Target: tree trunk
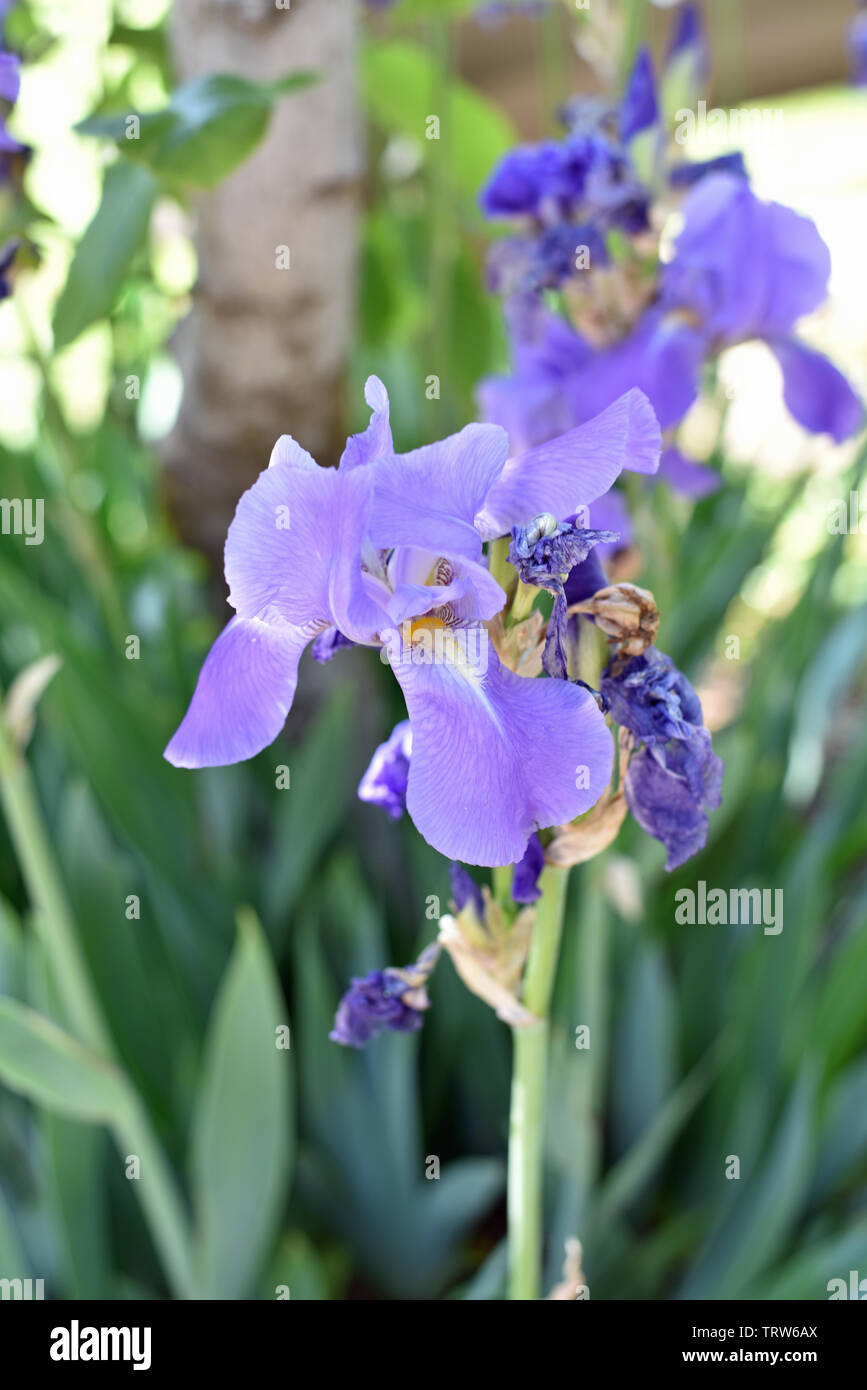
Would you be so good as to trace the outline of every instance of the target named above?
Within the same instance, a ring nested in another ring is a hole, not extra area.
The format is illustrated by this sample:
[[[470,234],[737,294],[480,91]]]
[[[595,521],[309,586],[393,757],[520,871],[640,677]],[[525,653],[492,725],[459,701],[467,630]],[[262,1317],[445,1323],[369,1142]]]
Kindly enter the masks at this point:
[[[184,539],[213,556],[219,555],[238,497],[268,463],[271,447],[281,433],[290,433],[323,464],[333,460],[343,435],[342,380],[354,306],[360,181],[362,157],[355,70],[358,0],[291,0],[290,8],[277,8],[277,0],[174,0],[172,40],[179,83],[209,73],[232,72],[263,81],[304,69],[319,74],[317,85],[279,99],[267,137],[253,155],[215,191],[197,198],[195,238],[200,267],[192,311],[179,327],[175,348],[185,380],[179,421],[165,448],[167,502]]]

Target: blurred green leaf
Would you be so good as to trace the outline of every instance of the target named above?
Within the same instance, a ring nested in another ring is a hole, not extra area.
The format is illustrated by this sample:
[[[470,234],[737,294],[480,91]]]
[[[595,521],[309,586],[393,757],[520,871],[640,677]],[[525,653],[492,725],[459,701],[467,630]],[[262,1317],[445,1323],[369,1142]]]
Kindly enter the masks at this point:
[[[812,1028],[813,1045],[829,1070],[833,1070],[852,1055],[867,1037],[867,1018],[864,1005],[864,982],[867,977],[867,929],[852,930],[834,952],[823,975]]]
[[[213,188],[251,154],[266,133],[273,105],[281,95],[304,89],[318,79],[313,73],[293,73],[272,83],[257,83],[233,74],[210,74],[175,89],[168,106],[157,112],[90,118],[77,125],[81,133],[116,140],[120,151],[130,159],[146,165],[158,178],[206,189]]]
[[[684,1299],[727,1298],[741,1296],[747,1284],[758,1276],[779,1253],[802,1209],[809,1180],[813,1143],[811,1135],[815,1089],[814,1071],[806,1066],[794,1088],[768,1151],[755,1172],[743,1172],[737,1181],[743,1184],[733,1208],[710,1238],[705,1251],[687,1277],[677,1296]],[[717,1181],[724,1184],[723,1163],[725,1155],[718,1155]]]
[[[867,1058],[862,1057],[837,1078],[828,1098],[827,1109],[819,1135],[817,1162],[810,1199],[816,1204],[825,1201],[834,1190],[849,1177],[856,1164],[867,1162]]]
[[[508,1274],[508,1244],[504,1238],[491,1252],[471,1281],[455,1292],[454,1296],[461,1298],[465,1301],[494,1301],[504,1299]]]
[[[0,1187],[0,1277],[17,1278],[25,1278],[32,1277],[32,1268],[16,1227],[11,1206]]]
[[[207,1040],[202,1079],[193,1120],[191,1143],[192,1181],[197,1222],[194,1260],[200,1297],[232,1299],[248,1296],[275,1234],[290,1175],[290,1050],[278,1047],[278,1028],[287,1027],[287,1010],[263,933],[252,913],[239,913],[237,944],[215,1003]]]
[[[320,935],[307,922],[293,939],[296,956],[296,1011],[305,1066],[301,1077],[302,1113],[316,1147],[303,1153],[299,1166],[299,1187],[327,1226],[352,1245],[362,1265],[383,1288],[401,1297],[422,1298],[437,1292],[459,1270],[461,1241],[503,1190],[504,1172],[499,1160],[469,1158],[442,1164],[439,1178],[427,1179],[416,1071],[418,1039],[386,1032],[360,1053],[329,1041],[337,996],[323,960]],[[332,942],[340,942],[344,976],[361,973],[386,960],[381,924],[356,866],[346,856],[329,861],[323,876]]]
[[[844,1278],[848,1287],[849,1271],[853,1268],[860,1271],[867,1267],[867,1221],[862,1217],[849,1229],[799,1250],[784,1264],[771,1271],[759,1282],[744,1291],[744,1298],[795,1301],[801,1300],[822,1301],[829,1299],[828,1283],[832,1278]]]
[[[107,1237],[108,1203],[104,1167],[105,1134],[100,1128],[83,1125],[48,1111],[42,1115],[42,1127],[46,1145],[46,1156],[49,1164],[67,1297],[97,1299],[109,1297],[108,1284],[109,1259]]]
[[[272,829],[273,847],[264,884],[266,920],[270,937],[278,957],[284,945],[294,904],[307,876],[324,853],[329,840],[337,828],[355,789],[351,782],[352,710],[352,690],[345,686],[336,689],[301,743],[291,750],[291,786],[279,793],[274,811]]]
[[[0,999],[0,1077],[6,1085],[37,1103],[59,1113],[82,1120],[110,1122],[125,1106],[125,1094],[116,1068],[84,1047],[72,1037],[34,1011],[11,999]]]
[[[612,1075],[612,1123],[617,1153],[627,1150],[649,1126],[661,1108],[672,1087],[675,1073],[676,999],[665,959],[660,949],[638,943],[629,960],[627,977],[617,1026]]]
[[[824,745],[833,726],[847,687],[864,664],[867,641],[867,604],[849,613],[836,624],[813,656],[798,690],[795,705],[797,713],[791,739],[784,788],[787,799],[797,805],[806,804],[815,794],[822,775],[825,753]]]
[[[389,134],[399,133],[419,141],[432,157],[439,157],[438,141],[425,139],[426,118],[435,114],[440,120],[440,139],[446,143],[448,159],[446,173],[467,197],[474,201],[496,162],[516,143],[516,135],[506,115],[468,85],[439,73],[435,58],[420,44],[405,39],[367,44],[363,56],[362,79],[366,103],[375,122]]]
[[[715,1077],[727,1051],[727,1040],[723,1037],[693,1069],[664,1101],[655,1117],[632,1147],[609,1171],[600,1189],[591,1217],[596,1235],[621,1216],[640,1195],[682,1130]]]
[[[55,348],[60,349],[72,342],[88,327],[111,312],[127,277],[134,256],[144,242],[152,207],[158,191],[157,185],[147,170],[118,162],[107,169],[101,203],[76,250],[63,291],[56,306],[53,323]]]
[[[302,1231],[290,1231],[283,1236],[267,1274],[264,1298],[277,1300],[280,1287],[288,1288],[290,1301],[322,1301],[330,1298],[328,1272],[309,1238]]]

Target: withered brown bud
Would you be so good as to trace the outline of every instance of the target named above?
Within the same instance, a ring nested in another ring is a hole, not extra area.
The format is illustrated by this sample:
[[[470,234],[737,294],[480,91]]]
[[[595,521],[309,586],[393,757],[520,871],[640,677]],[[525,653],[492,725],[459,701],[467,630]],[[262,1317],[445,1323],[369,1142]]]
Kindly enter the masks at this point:
[[[609,640],[617,645],[624,656],[638,656],[655,641],[659,624],[659,613],[652,592],[626,582],[612,585],[598,591],[588,600],[570,607],[569,613],[582,613],[593,617],[597,625]]]

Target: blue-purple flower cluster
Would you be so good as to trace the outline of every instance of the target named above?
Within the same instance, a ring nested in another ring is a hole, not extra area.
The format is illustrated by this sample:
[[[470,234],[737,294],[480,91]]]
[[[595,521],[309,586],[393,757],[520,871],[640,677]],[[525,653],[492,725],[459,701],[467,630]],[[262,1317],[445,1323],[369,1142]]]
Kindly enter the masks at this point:
[[[376,647],[387,658],[406,700],[408,716],[379,749],[362,783],[361,795],[398,817],[405,806],[419,831],[441,854],[464,863],[505,866],[520,861],[534,831],[569,822],[595,804],[607,786],[613,761],[613,738],[592,695],[571,681],[526,678],[502,663],[486,628],[506,607],[508,596],[492,574],[483,544],[508,535],[521,546],[531,519],[548,510],[554,517],[556,564],[564,574],[602,536],[577,530],[567,520],[604,495],[624,467],[652,473],[659,461],[660,435],[652,410],[640,392],[630,392],[597,419],[535,450],[510,458],[508,436],[496,425],[471,425],[450,438],[403,455],[394,450],[385,387],[372,377],[365,392],[373,415],[366,431],[349,439],[338,469],[322,468],[288,435],[277,441],[269,466],[239,502],[224,550],[233,616],[204,663],[188,712],[165,752],[170,762],[187,768],[233,763],[253,756],[277,738],[293,701],[301,655],[308,645],[325,643],[326,658],[347,642]],[[426,659],[431,633],[448,639]],[[586,766],[587,778],[578,786],[572,769]]]
[[[650,54],[641,50],[618,108],[580,101],[566,110],[571,129],[564,140],[511,151],[495,170],[480,198],[485,215],[515,223],[515,234],[493,245],[490,263],[491,284],[504,295],[513,353],[513,371],[482,382],[479,394],[484,417],[502,424],[518,446],[531,447],[593,416],[630,387],[639,387],[651,400],[667,440],[659,475],[684,493],[698,496],[715,486],[715,476],[676,448],[675,432],[699,394],[704,366],[724,349],[745,341],[764,340],[781,365],[787,409],[807,429],[843,441],[864,427],[864,407],[847,380],[828,359],[798,339],[795,325],[826,299],[830,267],[829,252],[812,221],[777,203],[761,201],[751,188],[739,152],[700,163],[671,161]],[[689,76],[695,92],[707,71],[707,53],[697,8],[684,5],[666,63]],[[660,229],[677,206],[683,223],[669,255],[661,254]],[[549,302],[551,289],[560,291],[562,312],[553,312]]]

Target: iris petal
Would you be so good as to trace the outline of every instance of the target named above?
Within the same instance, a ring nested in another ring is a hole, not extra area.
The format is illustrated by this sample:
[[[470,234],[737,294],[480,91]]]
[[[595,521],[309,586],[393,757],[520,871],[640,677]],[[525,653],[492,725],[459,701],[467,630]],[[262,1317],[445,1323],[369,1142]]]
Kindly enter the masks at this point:
[[[465,672],[452,663],[395,662],[394,670],[405,696],[412,727],[413,739],[406,809],[423,837],[442,854],[469,864],[504,865],[520,861],[532,831],[573,819],[597,801],[609,781],[613,759],[613,738],[593,698],[586,690],[564,681],[522,678],[503,668],[491,646],[483,673]]]
[[[312,628],[234,617],[213,644],[201,671],[187,714],[165,751],[166,760],[178,767],[193,768],[231,764],[250,758],[274,741],[284,724],[294,696],[300,654],[316,632]]]

